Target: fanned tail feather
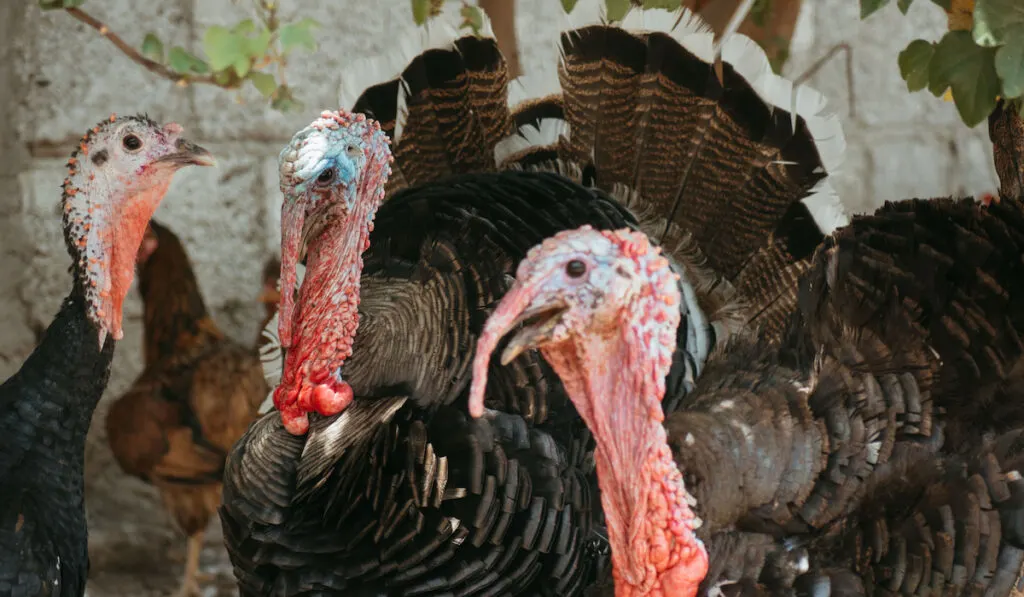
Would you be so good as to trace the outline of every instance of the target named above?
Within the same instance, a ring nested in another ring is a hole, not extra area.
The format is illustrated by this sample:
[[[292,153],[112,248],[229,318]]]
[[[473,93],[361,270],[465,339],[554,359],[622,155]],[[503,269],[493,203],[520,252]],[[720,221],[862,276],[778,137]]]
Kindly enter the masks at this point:
[[[493,146],[513,132],[513,120],[506,101],[508,94],[508,71],[486,19],[481,35],[460,35],[454,28],[442,26],[402,45],[394,55],[367,62],[343,82],[342,103],[381,121],[383,130],[393,139],[394,173],[387,190],[389,195],[405,186],[425,183],[455,174],[495,170]],[[366,73],[383,72],[387,80],[367,86],[354,102],[348,103],[355,81],[369,83]],[[392,75],[395,64],[401,64],[399,76]]]
[[[827,180],[840,163],[846,146],[837,118],[826,114],[823,95],[775,75],[763,50],[746,36],[734,34],[719,45],[723,62],[720,79],[713,65],[716,47],[712,30],[687,10],[632,9],[619,24],[608,24],[603,0],[580,0],[565,18],[568,28],[557,41],[560,58],[557,68],[537,71],[511,82],[494,38],[457,35],[454,31],[433,32],[402,46],[395,57],[381,59],[380,73],[391,78],[365,89],[353,107],[378,119],[395,140],[395,171],[389,191],[462,173],[515,169],[549,169],[630,200],[630,208],[644,215],[645,231],[666,246],[692,245],[720,284],[730,285],[756,322],[778,327],[796,301],[792,282],[804,271],[814,246],[848,219]],[[360,67],[350,81],[367,81],[369,67]],[[343,85],[343,103],[355,86]]]

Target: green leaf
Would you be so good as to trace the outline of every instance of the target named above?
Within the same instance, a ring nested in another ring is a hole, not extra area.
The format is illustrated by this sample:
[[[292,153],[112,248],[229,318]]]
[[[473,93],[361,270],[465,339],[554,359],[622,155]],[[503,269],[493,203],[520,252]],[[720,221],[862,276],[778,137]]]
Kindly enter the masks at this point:
[[[1018,0],[977,0],[974,8],[973,19],[973,39],[981,46],[992,47],[1008,43],[1014,38],[1018,38],[1024,35],[1024,4]]]
[[[426,21],[430,13],[430,0],[411,0],[412,4],[412,9],[414,21],[417,25],[423,25]]]
[[[208,57],[211,68],[217,72],[230,66],[240,59],[245,57],[245,39],[220,26],[211,26],[205,31],[203,42],[204,51]]]
[[[205,74],[209,72],[209,68],[208,64],[180,47],[176,46],[169,51],[168,58],[168,62],[171,69],[181,74]]]
[[[952,0],[931,0],[932,2],[940,7],[947,12],[951,10],[952,4]]]
[[[77,7],[83,4],[85,0],[39,0],[40,7],[44,10],[58,10]]]
[[[887,4],[888,4],[889,0],[860,0],[861,15],[861,19],[866,18]]]
[[[996,72],[1002,80],[1002,96],[1006,98],[1017,98],[1024,94],[1024,37],[1016,36],[997,50],[994,61]]]
[[[1000,92],[1000,84],[994,65],[995,50],[977,45],[968,31],[949,31],[937,45],[929,66],[929,89],[937,95],[951,87],[954,101],[962,119],[969,127],[974,127],[987,117],[995,107],[996,97]]]
[[[265,97],[269,97],[276,91],[276,80],[272,75],[262,72],[254,71],[249,73],[248,78],[255,88]]]
[[[245,36],[251,33],[255,30],[255,24],[252,19],[245,19],[234,26],[231,30],[234,33]]]
[[[606,15],[609,22],[616,22],[622,20],[628,12],[631,7],[629,0],[605,0],[606,6]]]
[[[479,7],[467,4],[464,4],[460,11],[463,20],[460,26],[462,28],[470,28],[475,34],[479,34],[483,27],[483,12]]]
[[[317,50],[317,43],[312,33],[312,29],[319,27],[319,22],[307,17],[297,22],[284,25],[279,30],[280,40],[283,52],[287,53],[296,48],[304,47],[311,51]]]
[[[241,57],[235,61],[235,62],[232,66],[238,77],[243,78],[249,73],[252,63],[250,58],[246,56],[247,57]]]
[[[561,0],[562,7],[566,13],[571,13],[575,6],[579,0]],[[413,0],[415,5],[415,0]]]
[[[163,63],[164,59],[164,47],[160,39],[154,33],[148,33],[144,39],[141,48],[141,52],[143,56],[157,63]]]
[[[897,0],[897,6],[902,14],[906,15],[910,6],[914,0]]]
[[[910,43],[899,55],[898,60],[901,76],[906,81],[909,92],[915,92],[921,90],[928,84],[929,76],[929,65],[935,50],[934,44],[925,40],[917,39]]]
[[[272,40],[272,33],[268,30],[264,29],[255,37],[246,38],[245,52],[250,58],[257,59],[261,58],[266,54]]]

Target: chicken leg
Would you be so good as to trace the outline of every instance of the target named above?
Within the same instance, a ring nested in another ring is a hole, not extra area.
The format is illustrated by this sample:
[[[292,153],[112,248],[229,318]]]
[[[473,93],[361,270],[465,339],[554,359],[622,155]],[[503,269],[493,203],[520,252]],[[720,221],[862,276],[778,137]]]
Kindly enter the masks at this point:
[[[185,561],[185,568],[181,584],[175,597],[198,597],[201,593],[198,581],[199,579],[199,562],[204,540],[205,531],[200,531],[188,537],[187,549],[187,553]]]

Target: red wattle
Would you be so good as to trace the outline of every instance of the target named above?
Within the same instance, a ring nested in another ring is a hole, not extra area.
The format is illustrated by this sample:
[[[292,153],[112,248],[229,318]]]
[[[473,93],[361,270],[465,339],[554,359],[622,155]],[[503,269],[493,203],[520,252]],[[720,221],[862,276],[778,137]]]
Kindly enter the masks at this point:
[[[338,389],[334,390],[326,385],[316,385],[313,390],[312,402],[316,411],[322,415],[327,416],[332,416],[342,411],[351,403],[354,398],[354,394],[350,385],[345,382],[337,383]]]
[[[294,435],[303,435],[308,432],[309,424],[308,417],[306,413],[300,410],[292,408],[287,408],[281,411],[282,424],[287,431]]]

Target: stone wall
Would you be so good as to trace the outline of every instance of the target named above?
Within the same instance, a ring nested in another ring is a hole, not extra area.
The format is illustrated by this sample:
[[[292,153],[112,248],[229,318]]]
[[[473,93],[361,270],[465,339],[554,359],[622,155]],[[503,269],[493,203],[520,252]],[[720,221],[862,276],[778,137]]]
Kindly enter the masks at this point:
[[[8,272],[0,286],[0,377],[14,372],[33,348],[38,333],[50,322],[69,286],[68,260],[60,234],[57,206],[64,163],[73,143],[87,128],[110,113],[148,112],[157,121],[176,121],[219,158],[219,168],[181,171],[157,215],[181,237],[191,255],[206,300],[221,327],[241,342],[253,341],[261,308],[255,303],[263,260],[277,249],[279,213],[276,155],[285,142],[324,108],[335,108],[339,75],[350,60],[383,52],[413,29],[407,0],[287,0],[281,3],[285,17],[298,10],[326,24],[319,34],[319,52],[297,57],[288,74],[308,107],[300,114],[285,115],[269,110],[251,88],[237,94],[207,87],[180,88],[141,69],[90,29],[62,13],[43,13],[30,1],[0,3],[0,152],[0,270]],[[944,16],[929,2],[916,2],[909,18],[900,18],[893,5],[863,23],[858,22],[856,0],[806,0],[787,73],[797,76],[838,42],[852,44],[855,106],[848,101],[849,87],[841,56],[825,65],[809,82],[830,97],[845,123],[849,154],[836,186],[847,205],[859,211],[899,198],[994,190],[996,185],[985,126],[970,131],[961,124],[953,106],[924,93],[908,95],[896,67],[896,54],[914,37],[936,38],[944,28]],[[102,423],[110,399],[119,395],[139,371],[141,359],[141,304],[133,291],[125,306],[125,339],[118,347],[108,394],[98,410],[88,452],[90,512],[97,527],[93,544],[117,543],[117,530],[173,540],[165,517],[153,505],[153,491],[117,471],[107,451]],[[165,0],[158,2],[91,0],[84,6],[134,44],[150,29],[166,41],[199,50],[203,27],[237,22],[246,3],[211,0]],[[554,59],[552,41],[560,23],[551,16],[559,0],[520,0],[518,28],[525,72]],[[94,554],[94,575],[129,573],[145,557],[130,548]],[[93,585],[92,594],[133,594],[167,584],[153,579],[127,588]],[[165,580],[176,578],[177,566],[159,572]],[[103,522],[114,519],[120,524],[107,534]]]

